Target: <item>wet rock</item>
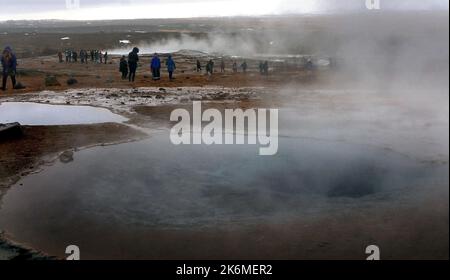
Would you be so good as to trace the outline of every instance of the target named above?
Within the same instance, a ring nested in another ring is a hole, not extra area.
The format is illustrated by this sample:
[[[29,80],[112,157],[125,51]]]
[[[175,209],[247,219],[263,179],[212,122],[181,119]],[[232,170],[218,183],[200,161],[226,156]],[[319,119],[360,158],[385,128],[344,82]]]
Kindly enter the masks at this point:
[[[24,89],[27,87],[25,86],[20,82],[19,82],[15,85],[15,89],[20,90],[20,89]]]
[[[74,78],[69,78],[66,83],[67,83],[68,86],[73,85],[79,83],[77,82],[79,81]]]
[[[52,86],[61,86],[61,85],[55,76],[47,76],[45,79],[45,86],[51,87]]]
[[[4,238],[5,233],[2,230],[0,233],[0,260],[11,260],[16,261],[33,260],[37,261],[38,260],[57,260],[57,257],[48,256],[40,252],[23,247],[21,245],[15,244],[9,241]]]
[[[23,134],[23,133],[21,125],[18,123],[11,123],[9,124],[0,124],[0,139],[2,140],[7,139],[18,138],[24,135]]]
[[[73,151],[67,151],[63,152],[59,157],[59,160],[63,163],[68,163],[73,161],[74,159],[74,155]]]

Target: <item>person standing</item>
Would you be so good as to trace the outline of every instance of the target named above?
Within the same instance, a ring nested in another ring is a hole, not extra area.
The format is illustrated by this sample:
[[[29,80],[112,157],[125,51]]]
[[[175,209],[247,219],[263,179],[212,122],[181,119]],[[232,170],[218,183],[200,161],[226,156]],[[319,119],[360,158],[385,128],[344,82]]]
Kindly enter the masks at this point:
[[[125,80],[127,78],[128,74],[128,63],[125,56],[122,56],[121,60],[120,58],[120,63],[119,70],[122,74],[122,80]]]
[[[104,63],[107,64],[108,56],[108,52],[106,51],[104,55]]]
[[[12,82],[13,88],[14,89],[16,85],[16,75],[17,59],[15,55],[10,47],[6,47],[3,52],[2,55],[1,60],[1,64],[3,69],[2,74],[2,90],[5,91],[8,77],[10,77]]]
[[[241,65],[241,67],[244,73],[246,73],[248,68],[248,65],[246,61],[244,61]]]
[[[206,66],[206,71],[208,75],[212,76],[214,72],[214,64],[213,60],[209,60],[209,61]]]
[[[269,74],[269,62],[267,61],[266,60],[263,64],[263,71],[264,75],[268,76]]]
[[[234,61],[233,64],[232,69],[233,67],[233,72],[236,73],[238,72],[238,65],[236,61]]]
[[[198,72],[201,72],[202,70],[202,68],[200,60],[197,60],[196,65],[197,63],[196,67],[196,71]]]
[[[88,64],[89,56],[89,54],[87,50],[86,49],[84,53],[85,55],[85,63]]]
[[[153,80],[160,80],[160,74],[161,62],[157,54],[155,52],[153,59],[152,57],[151,66],[151,70],[153,78]]]
[[[139,59],[138,52],[139,54],[139,49],[136,47],[134,48],[133,48],[132,52],[129,53],[128,57],[129,75],[129,81],[134,83]]]
[[[176,64],[171,55],[169,55],[168,60],[166,62],[167,69],[169,74],[169,79],[172,80],[173,80],[173,72],[174,72],[176,68]]]
[[[80,55],[79,53],[81,64],[84,64],[85,60],[84,62],[85,55],[84,57],[84,51],[82,48],[80,51]]]
[[[225,71],[225,62],[223,58],[221,61],[221,73],[224,73]]]

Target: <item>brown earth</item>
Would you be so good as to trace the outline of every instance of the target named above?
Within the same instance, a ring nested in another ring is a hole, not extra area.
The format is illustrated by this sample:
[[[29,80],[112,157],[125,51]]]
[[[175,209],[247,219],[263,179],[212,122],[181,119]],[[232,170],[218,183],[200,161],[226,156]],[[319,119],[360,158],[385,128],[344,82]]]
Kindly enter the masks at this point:
[[[180,54],[174,54],[173,56],[177,64],[177,68],[174,81],[170,81],[164,67],[162,71],[162,80],[153,82],[149,67],[151,57],[142,55],[134,84],[122,79],[119,70],[119,56],[112,56],[107,64],[98,64],[90,61],[86,64],[76,63],[59,63],[56,53],[54,56],[19,59],[18,63],[17,80],[27,88],[19,90],[12,90],[9,82],[6,94],[20,94],[47,90],[58,91],[76,88],[125,88],[148,87],[174,87],[205,86],[248,87],[254,86],[265,87],[281,86],[294,83],[305,86],[313,82],[318,82],[319,77],[318,72],[309,72],[298,69],[283,69],[278,65],[271,65],[272,69],[269,76],[263,76],[258,73],[258,61],[247,60],[249,64],[249,71],[245,74],[239,69],[240,73],[232,73],[231,69],[232,65],[232,59],[226,59],[226,73],[220,73],[219,67],[220,61],[216,60],[215,74],[210,77],[205,74],[204,70],[200,73],[195,72],[195,62],[197,58]],[[49,75],[55,76],[61,85],[57,86],[45,86],[45,78]],[[68,78],[74,78],[79,82],[74,85],[67,85]],[[320,74],[321,84],[328,73],[321,70]],[[200,58],[203,68],[208,60]],[[162,54],[161,59],[165,61],[166,56]]]

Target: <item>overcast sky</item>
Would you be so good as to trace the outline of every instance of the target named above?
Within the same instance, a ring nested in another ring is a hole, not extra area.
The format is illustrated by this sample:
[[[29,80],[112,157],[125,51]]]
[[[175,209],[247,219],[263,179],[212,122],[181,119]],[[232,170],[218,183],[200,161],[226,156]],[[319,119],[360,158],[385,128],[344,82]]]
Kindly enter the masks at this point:
[[[170,18],[216,16],[268,15],[293,14],[364,10],[366,0],[97,0],[93,1],[83,0],[1,0],[0,20],[29,19],[59,19],[82,20],[109,19],[150,18]],[[420,10],[443,9],[448,11],[449,5],[448,0],[380,0],[381,8],[387,10],[397,9]],[[79,7],[68,8],[65,2],[79,2]]]

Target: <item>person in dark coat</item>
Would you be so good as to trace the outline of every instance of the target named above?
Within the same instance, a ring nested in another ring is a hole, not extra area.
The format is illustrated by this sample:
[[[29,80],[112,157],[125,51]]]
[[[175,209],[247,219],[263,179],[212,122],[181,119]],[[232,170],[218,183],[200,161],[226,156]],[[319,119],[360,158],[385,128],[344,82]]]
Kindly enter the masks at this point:
[[[120,61],[120,65],[119,70],[122,74],[122,79],[125,80],[128,76],[128,63],[125,56],[122,56],[121,60]]]
[[[166,62],[167,69],[169,74],[169,79],[172,80],[173,80],[173,72],[174,72],[176,68],[176,64],[171,55],[169,55],[168,60]]]
[[[129,53],[128,57],[129,75],[129,81],[134,83],[139,59],[138,52],[139,54],[139,49],[136,47]]]
[[[246,61],[244,61],[241,65],[241,67],[244,73],[246,73],[248,68],[248,65]]]
[[[206,66],[206,70],[207,74],[212,76],[214,72],[214,64],[213,60],[209,60],[209,61]]]
[[[69,50],[65,50],[65,57],[66,63],[69,63],[70,62],[71,52]]]
[[[161,62],[157,54],[155,52],[153,59],[152,57],[151,66],[151,70],[153,78],[153,80],[160,80],[160,74]]]
[[[79,56],[80,58],[81,64],[84,64],[85,60],[84,50],[80,50]]]
[[[15,55],[10,47],[6,47],[3,52],[2,55],[1,59],[2,71],[2,90],[5,91],[8,77],[10,77],[12,82],[13,89],[15,88],[16,84],[16,77],[17,59]]]
[[[104,63],[107,64],[108,56],[108,52],[105,52],[104,57]]]
[[[197,64],[196,68],[197,72],[201,72],[202,70],[202,68],[200,60],[197,60]]]
[[[263,63],[263,74],[267,76],[269,75],[269,63],[270,62],[266,61]]]

